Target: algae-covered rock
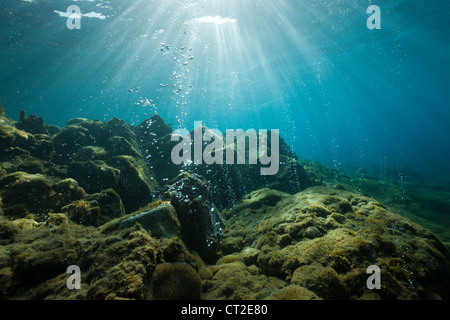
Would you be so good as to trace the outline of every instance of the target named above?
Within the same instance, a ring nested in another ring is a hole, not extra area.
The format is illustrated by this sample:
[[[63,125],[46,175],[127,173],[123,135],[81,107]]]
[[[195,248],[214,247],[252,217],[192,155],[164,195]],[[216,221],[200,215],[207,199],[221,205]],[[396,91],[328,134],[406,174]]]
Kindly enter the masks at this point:
[[[367,268],[373,264],[381,268],[382,288],[375,293],[383,299],[422,299],[439,297],[445,299],[449,297],[448,281],[450,273],[450,252],[434,234],[401,216],[391,213],[380,203],[370,198],[360,196],[350,192],[322,187],[314,187],[294,195],[284,197],[269,209],[260,203],[264,193],[270,194],[269,190],[262,190],[252,193],[235,208],[224,214],[229,219],[223,242],[230,238],[241,238],[241,244],[233,254],[244,257],[248,247],[255,247],[258,251],[254,252],[252,260],[264,275],[286,279],[293,285],[304,287],[325,299],[336,299],[363,298],[366,294]]]
[[[134,157],[140,157],[140,153],[132,143],[131,143],[123,137],[119,136],[114,136],[110,138],[105,142],[105,147],[111,156],[128,155]]]
[[[332,299],[337,299],[348,298],[349,294],[346,287],[336,271],[336,270],[329,266],[323,267],[321,264],[314,264],[301,266],[295,270],[290,283],[296,285],[307,288],[318,295]]]
[[[100,228],[101,232],[108,233],[120,229],[124,229],[132,227],[138,224],[152,235],[152,237],[165,238],[176,237],[180,235],[181,227],[177,217],[176,212],[170,203],[158,200],[145,207],[141,208],[135,212],[123,216],[119,219],[116,219],[104,225]]]
[[[129,227],[137,223],[138,223],[145,229],[150,231],[153,237],[170,237],[179,235],[181,227],[177,217],[175,209],[168,203],[163,203],[155,208],[147,210],[145,208],[137,213],[121,221],[120,222],[120,227],[123,228]]]
[[[68,218],[77,223],[88,226],[99,226],[104,224],[111,220],[118,218],[124,215],[125,211],[119,195],[112,189],[107,189],[99,193],[88,195],[81,200],[76,200],[61,208],[61,211],[67,214]]]
[[[262,165],[236,164],[204,164],[183,166],[174,164],[171,160],[171,152],[178,142],[171,141],[172,127],[164,122],[158,114],[143,122],[136,128],[137,140],[142,153],[158,182],[162,185],[167,181],[174,179],[182,170],[203,176],[210,184],[214,202],[220,209],[232,207],[243,197],[252,191],[266,187],[290,193],[295,193],[313,185],[306,172],[297,159],[295,154],[281,137],[279,143],[280,163],[279,172],[272,176],[262,176],[260,172]],[[205,126],[201,127],[201,133],[210,132],[212,136],[216,136],[214,132]],[[226,153],[225,142],[222,151]],[[194,129],[190,133],[194,138]],[[267,143],[270,145],[270,136]],[[191,154],[194,154],[192,145]],[[226,136],[222,136],[223,142]],[[249,148],[247,144],[246,153]]]
[[[202,286],[201,278],[193,267],[185,263],[178,262],[176,263],[166,263],[157,265],[153,273],[151,282],[152,294],[152,298],[156,300],[198,300],[201,298]]]
[[[81,148],[87,145],[87,140],[88,130],[79,126],[71,125],[67,125],[55,135],[51,137],[54,147],[55,153],[53,157],[55,162],[59,164],[69,164],[74,158],[77,151]]]
[[[0,216],[0,243],[1,245],[8,244],[10,240],[12,237],[20,232],[20,228],[16,225],[10,221]]]
[[[53,151],[53,144],[48,135],[44,134],[34,134],[15,128],[13,124],[10,120],[4,118],[0,123],[0,150],[2,153],[7,150],[11,148],[19,148],[28,151],[32,155],[36,157],[41,159],[48,160],[50,155]]]
[[[351,186],[352,177],[339,174],[336,170],[299,161],[284,140],[280,139],[280,169],[275,176],[260,176],[259,165],[197,165],[177,166],[172,163],[170,154],[176,142],[171,141],[172,128],[156,115],[134,128],[116,117],[106,122],[79,118],[70,120],[63,129],[45,124],[42,118],[21,113],[18,123],[6,118],[0,106],[0,299],[278,299],[282,300],[337,299],[450,299],[450,254],[448,248],[432,233],[407,219],[388,210],[400,205],[387,201],[382,203],[356,193],[383,195],[389,187],[389,197],[403,196],[407,209],[415,213],[431,209],[439,218],[444,217],[448,204],[445,192],[405,190],[403,194],[392,192],[392,184],[375,182],[370,174],[362,172],[358,191]],[[82,273],[81,290],[67,290],[68,265],[78,265]],[[367,266],[380,266],[382,289],[376,290],[367,289]],[[331,186],[306,188],[314,184]],[[156,196],[163,199],[152,202]]]
[[[296,285],[290,285],[274,292],[265,299],[269,300],[322,300],[315,293],[303,287]]]
[[[177,213],[177,215],[182,227],[182,236],[188,247],[198,252],[201,257],[207,261],[211,261],[217,258],[221,233],[224,226],[222,219],[217,209],[212,201],[212,196],[209,183],[202,177],[196,174],[182,173],[175,179],[173,183],[169,183],[165,188],[165,192],[163,198],[171,202]]]
[[[109,156],[109,155],[105,148],[97,146],[87,146],[79,149],[75,155],[74,160],[77,161],[83,162],[93,160],[106,160]]]
[[[260,272],[256,266],[246,266],[240,261],[225,261],[223,263],[212,267],[213,278],[204,282],[203,295],[204,299],[213,300],[222,299],[231,300],[259,300],[269,296],[273,292],[281,289],[286,286],[285,282],[278,278],[274,277],[268,277]]]
[[[173,147],[178,143],[171,141],[172,129],[171,124],[167,125],[159,115],[155,115],[152,117],[144,121],[138,126],[135,129],[137,138],[136,139],[147,164],[160,185],[164,185],[167,180],[170,180],[176,177],[180,172],[180,168],[172,163],[171,154]]]
[[[19,114],[19,121],[15,124],[16,128],[33,134],[47,134],[48,136],[48,131],[44,124],[44,119],[41,117],[37,117],[36,114],[31,114],[30,116],[26,117],[25,111],[21,111]]]
[[[86,196],[86,200],[89,201],[100,208],[101,220],[98,225],[103,224],[107,221],[125,216],[126,212],[122,202],[120,196],[117,192],[112,189],[107,189],[100,192]]]
[[[17,218],[24,217],[29,213],[44,214],[51,210],[60,210],[61,207],[73,201],[78,200],[85,196],[84,190],[73,180],[62,181],[58,179],[39,174],[28,174],[24,172],[14,172],[0,179],[0,192],[2,196],[3,206],[3,210],[5,215]]]
[[[117,190],[121,171],[113,167],[109,166],[104,162],[99,160],[91,161],[92,160],[84,162],[74,162],[69,165],[67,169],[67,175],[73,178],[89,193],[96,193],[106,189],[113,189]]]
[[[196,270],[184,265],[198,267],[197,259],[182,246],[173,246],[174,239],[168,240],[162,239],[157,243],[143,228],[138,225],[105,233],[99,232],[97,228],[84,226],[71,222],[65,215],[52,213],[45,224],[38,224],[19,230],[10,225],[8,232],[13,235],[9,241],[0,245],[0,299],[152,299],[152,279],[158,279],[158,275],[152,277],[156,266],[165,264],[166,255],[170,255],[184,262],[183,266],[169,273],[176,277],[181,275],[177,271],[182,270],[181,281],[190,288],[189,298],[198,297],[201,281],[198,277]],[[69,276],[66,272],[69,265],[77,265],[81,271],[81,290],[68,290],[66,283]],[[176,285],[175,291],[179,292],[183,288]],[[169,279],[163,277],[159,280],[164,282]],[[0,219],[0,227],[5,223]],[[171,253],[167,252],[170,246]]]
[[[158,186],[152,177],[148,169],[140,158],[136,158],[125,155],[110,158],[107,162],[108,165],[119,170],[120,173],[117,187],[115,189],[120,195],[125,208],[127,212],[132,212],[144,206],[152,201],[154,193],[158,190]]]

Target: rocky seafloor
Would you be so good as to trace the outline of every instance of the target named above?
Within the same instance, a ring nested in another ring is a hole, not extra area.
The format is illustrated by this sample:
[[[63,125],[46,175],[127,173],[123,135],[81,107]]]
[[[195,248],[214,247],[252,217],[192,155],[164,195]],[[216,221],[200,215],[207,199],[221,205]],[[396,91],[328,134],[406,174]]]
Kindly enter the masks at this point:
[[[170,153],[176,142],[171,141],[172,128],[156,115],[137,126],[132,126],[116,118],[106,121],[73,118],[62,128],[44,123],[42,118],[21,112],[17,121],[8,118],[0,106],[0,299],[230,299],[237,300],[260,299],[288,300],[293,299],[450,299],[450,254],[448,246],[448,231],[437,221],[421,215],[423,211],[436,212],[448,220],[447,203],[444,194],[437,205],[410,190],[403,188],[401,196],[411,200],[400,215],[392,185],[367,178],[359,180],[359,188],[352,187],[352,177],[337,174],[318,164],[302,162],[281,138],[280,145],[280,170],[275,176],[260,176],[260,165],[195,165],[179,166],[172,163]],[[377,265],[381,271],[381,289],[367,289],[367,267]],[[67,288],[67,267],[77,265],[81,272],[81,288],[72,290]]]

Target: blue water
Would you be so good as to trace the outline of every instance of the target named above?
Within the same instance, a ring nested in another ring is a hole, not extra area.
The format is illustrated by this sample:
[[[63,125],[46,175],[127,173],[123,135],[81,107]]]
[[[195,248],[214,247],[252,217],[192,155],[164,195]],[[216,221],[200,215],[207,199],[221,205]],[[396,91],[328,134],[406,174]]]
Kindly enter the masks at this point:
[[[192,128],[196,120],[212,128],[224,129],[277,129],[300,157],[318,161],[337,168],[350,164],[357,167],[393,166],[415,170],[425,175],[449,172],[450,140],[450,40],[450,3],[446,1],[297,1],[217,0],[213,1],[125,0],[93,1],[37,0],[1,0],[0,7],[0,97],[8,117],[17,120],[20,109],[42,116],[47,123],[63,126],[70,118],[79,117],[103,120],[117,117],[136,125],[156,112],[175,127]],[[83,15],[80,30],[67,29],[64,13],[70,5],[78,5]],[[381,7],[381,30],[368,30],[366,8],[372,3]]]

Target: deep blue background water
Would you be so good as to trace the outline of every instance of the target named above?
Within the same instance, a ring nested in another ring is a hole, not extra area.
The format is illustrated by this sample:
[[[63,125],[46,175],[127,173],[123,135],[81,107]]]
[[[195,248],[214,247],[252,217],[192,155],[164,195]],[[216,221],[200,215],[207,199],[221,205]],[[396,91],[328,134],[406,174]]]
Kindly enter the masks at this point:
[[[42,116],[47,123],[63,126],[70,118],[79,117],[103,120],[118,117],[135,125],[157,112],[175,127],[192,128],[195,120],[217,129],[277,129],[299,156],[339,168],[351,164],[356,167],[389,166],[416,170],[423,174],[449,173],[450,137],[450,31],[449,22],[450,5],[448,1],[304,1],[222,0],[210,1],[128,0],[92,1],[38,0],[1,0],[0,8],[0,97],[9,117],[17,120],[20,109]],[[78,5],[83,13],[95,12],[103,15],[104,19],[82,17],[80,30],[68,30],[66,20],[55,11],[65,12],[68,5]],[[371,3],[381,7],[382,30],[368,30],[366,9]]]

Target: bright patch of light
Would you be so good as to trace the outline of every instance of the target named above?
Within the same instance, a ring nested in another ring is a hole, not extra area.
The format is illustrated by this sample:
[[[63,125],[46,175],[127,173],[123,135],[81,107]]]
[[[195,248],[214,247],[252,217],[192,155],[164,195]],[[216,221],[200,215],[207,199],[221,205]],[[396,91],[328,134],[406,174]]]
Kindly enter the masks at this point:
[[[200,18],[194,20],[194,22],[201,23],[213,23],[218,25],[230,23],[231,24],[237,23],[237,20],[233,18],[228,17],[214,16],[204,16]]]
[[[94,18],[98,18],[102,20],[106,18],[103,14],[95,12],[90,12],[85,14],[81,14],[69,12],[63,12],[56,10],[53,11],[58,14],[59,14],[60,17],[70,18],[77,19],[83,17]]]

